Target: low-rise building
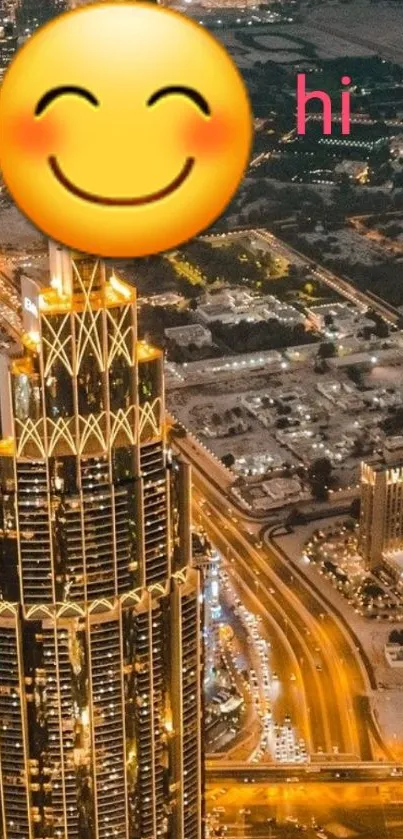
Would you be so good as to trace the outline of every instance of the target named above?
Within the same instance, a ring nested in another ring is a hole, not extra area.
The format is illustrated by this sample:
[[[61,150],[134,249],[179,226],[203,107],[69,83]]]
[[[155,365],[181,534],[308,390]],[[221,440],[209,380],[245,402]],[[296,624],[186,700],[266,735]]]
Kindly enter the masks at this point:
[[[327,326],[331,325],[335,332],[345,335],[349,335],[353,334],[357,327],[356,323],[357,317],[360,313],[355,309],[344,303],[330,303],[310,307],[307,311],[307,316],[309,321],[315,329],[321,332],[325,331]]]
[[[363,408],[363,401],[352,386],[346,383],[333,380],[317,382],[317,391],[333,404],[346,412],[351,413],[359,411]]]
[[[396,451],[401,452],[401,456],[403,461],[403,435],[394,435],[394,436],[386,438],[384,442],[384,454],[389,457],[392,456],[396,461]]]
[[[293,306],[282,301],[272,295],[267,295],[254,302],[254,309],[262,314],[266,320],[274,318],[291,326],[305,323],[306,319],[305,315]]]
[[[397,668],[403,668],[403,646],[399,644],[395,643],[387,643],[384,648],[385,657],[390,667]]]
[[[294,307],[272,295],[256,296],[242,289],[225,289],[219,294],[206,296],[206,302],[197,308],[196,317],[203,323],[209,324],[218,321],[230,325],[234,325],[244,320],[253,323],[272,319],[276,319],[291,326],[304,323],[306,319],[305,315]]]
[[[348,176],[348,178],[359,183],[365,183],[368,179],[369,166],[366,161],[344,159],[335,165],[335,174],[341,176]]]
[[[204,303],[197,308],[196,317],[203,323],[209,324],[218,321],[232,325],[238,323],[242,320],[247,320],[251,321],[262,320],[262,316],[256,316],[256,312],[253,311],[253,296],[247,291],[236,289],[225,289],[218,294],[213,295],[207,294]]]
[[[167,339],[182,347],[187,347],[191,344],[195,344],[199,348],[203,346],[210,345],[212,344],[212,335],[210,330],[206,328],[201,324],[198,323],[177,327],[166,328],[164,332]]]
[[[262,486],[265,492],[274,502],[283,502],[292,500],[298,498],[301,492],[301,485],[299,480],[295,478],[279,478],[281,477],[264,482]]]

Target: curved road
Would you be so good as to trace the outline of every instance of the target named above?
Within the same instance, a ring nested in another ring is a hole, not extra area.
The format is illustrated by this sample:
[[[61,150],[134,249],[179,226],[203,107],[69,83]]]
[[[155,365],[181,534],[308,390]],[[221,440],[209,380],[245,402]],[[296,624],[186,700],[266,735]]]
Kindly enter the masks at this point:
[[[336,660],[336,656],[331,644],[322,636],[323,632],[304,604],[282,580],[267,561],[266,550],[257,550],[243,534],[241,528],[235,526],[230,517],[219,510],[216,501],[214,507],[209,508],[210,515],[202,508],[203,524],[210,539],[223,554],[234,560],[237,569],[251,590],[256,589],[256,568],[260,573],[258,579],[258,595],[262,610],[267,610],[278,624],[285,630],[298,660],[298,683],[303,682],[307,716],[309,720],[310,738],[314,752],[322,751],[330,754],[336,746],[340,753],[359,755],[358,737],[354,728],[354,718],[353,701],[346,677]],[[368,749],[364,759],[371,759]]]
[[[271,631],[267,615],[279,626],[293,650],[298,667],[296,678],[302,700],[298,724],[302,733],[308,729],[307,741],[314,750],[330,751],[336,746],[341,754],[352,754],[365,761],[374,760],[373,747],[375,743],[387,759],[392,757],[385,747],[373,717],[368,696],[370,688],[369,678],[353,639],[334,614],[330,604],[324,601],[318,593],[309,586],[304,576],[290,571],[289,565],[272,544],[257,547],[256,539],[247,528],[247,519],[239,517],[239,512],[209,480],[197,465],[193,464],[194,503],[197,516],[202,522],[209,537],[231,564],[249,593],[255,596],[268,630]],[[184,445],[185,455],[189,458],[189,450]],[[206,499],[204,506],[200,507],[200,499]],[[177,440],[178,449],[182,440]]]

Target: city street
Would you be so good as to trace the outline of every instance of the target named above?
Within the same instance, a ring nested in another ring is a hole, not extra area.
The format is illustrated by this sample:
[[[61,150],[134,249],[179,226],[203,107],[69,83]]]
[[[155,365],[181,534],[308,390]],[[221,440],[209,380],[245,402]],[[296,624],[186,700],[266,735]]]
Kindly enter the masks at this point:
[[[349,675],[345,672],[345,664],[351,651],[346,651],[343,663],[339,660],[339,651],[334,648],[334,639],[338,634],[329,615],[325,624],[319,615],[323,613],[314,596],[301,586],[298,599],[293,589],[279,578],[272,568],[277,559],[273,552],[269,553],[268,549],[258,550],[251,544],[248,534],[244,535],[238,521],[235,525],[230,516],[222,513],[215,498],[213,511],[208,517],[204,507],[198,509],[209,537],[216,545],[233,563],[249,590],[259,602],[262,616],[267,622],[269,614],[283,630],[292,646],[298,661],[297,682],[302,688],[298,726],[302,732],[308,726],[309,736],[306,741],[312,744],[313,752],[332,752],[336,746],[340,753],[359,755],[364,759],[372,759],[372,749],[365,725],[357,721],[355,678],[360,680],[363,689],[361,672],[352,656]],[[194,486],[200,486],[200,477],[194,474]],[[256,566],[260,572],[259,580],[254,570]],[[198,500],[196,491],[194,505]],[[277,562],[277,571],[282,567]]]
[[[325,839],[336,837],[355,837],[359,839],[403,839],[403,783],[394,783],[358,785],[352,783],[315,785],[299,784],[245,784],[231,782],[231,786],[223,787],[225,793],[218,794],[215,785],[208,784],[207,791],[208,809],[219,808],[220,821],[227,826],[226,838],[239,839],[290,839],[301,834],[301,828],[306,839],[321,836]]]
[[[201,521],[209,537],[230,564],[238,583],[258,607],[268,630],[272,632],[273,621],[286,639],[284,646],[290,645],[293,649],[283,658],[290,673],[290,656],[294,656],[293,665],[300,694],[297,706],[298,719],[294,721],[303,736],[307,731],[306,742],[314,753],[322,752],[332,753],[336,748],[340,754],[350,754],[368,760],[391,757],[384,748],[379,731],[374,721],[367,696],[370,691],[369,676],[352,639],[334,616],[329,606],[311,590],[302,578],[292,579],[284,560],[272,547],[256,547],[257,540],[242,521],[235,518],[239,514],[217,488],[207,481],[200,469],[195,466],[193,471],[195,520]],[[280,673],[282,685],[291,683]]]

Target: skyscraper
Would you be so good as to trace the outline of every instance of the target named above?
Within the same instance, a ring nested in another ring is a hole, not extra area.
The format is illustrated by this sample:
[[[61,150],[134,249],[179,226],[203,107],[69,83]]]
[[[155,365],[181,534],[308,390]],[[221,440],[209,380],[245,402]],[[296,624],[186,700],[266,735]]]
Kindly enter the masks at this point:
[[[102,261],[71,253],[52,245],[50,257],[50,286],[40,291],[26,281],[22,292],[25,327],[22,352],[2,359],[0,385],[2,436],[0,447],[1,486],[0,625],[0,793],[4,839],[155,839],[202,839],[201,655],[199,574],[191,565],[190,512],[190,477],[188,464],[172,462],[167,444],[162,353],[137,339],[135,290],[107,272]]]
[[[383,463],[363,463],[361,467],[361,504],[359,538],[359,544],[360,550],[370,569],[377,567],[385,560],[387,554],[403,550],[403,462],[396,462],[393,466]]]

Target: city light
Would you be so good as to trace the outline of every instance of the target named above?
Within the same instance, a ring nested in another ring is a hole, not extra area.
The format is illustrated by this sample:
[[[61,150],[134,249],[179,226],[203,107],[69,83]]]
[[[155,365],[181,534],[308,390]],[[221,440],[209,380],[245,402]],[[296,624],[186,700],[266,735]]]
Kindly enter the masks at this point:
[[[0,183],[0,508],[0,839],[307,839],[401,839],[403,798],[402,668],[403,664],[403,288],[400,275],[403,252],[403,69],[399,42],[403,13],[398,3],[282,1],[265,7],[239,0],[186,0],[173,6],[213,33],[230,53],[249,87],[255,135],[246,176],[227,211],[200,237],[151,258],[109,262],[50,243],[21,216]],[[77,0],[0,0],[0,82],[16,50],[54,15],[82,4]],[[323,135],[322,101],[307,102],[306,135],[297,134],[295,105],[296,73],[306,73],[308,90],[329,88],[332,101],[331,135]],[[341,67],[350,74],[350,134],[342,136]],[[106,51],[111,76],[120,44],[111,36]],[[67,103],[73,135],[76,102]]]

